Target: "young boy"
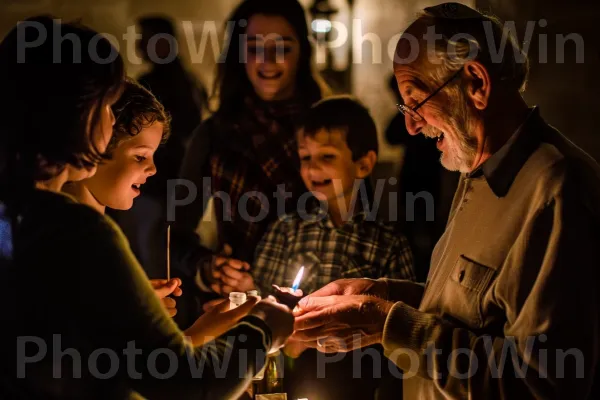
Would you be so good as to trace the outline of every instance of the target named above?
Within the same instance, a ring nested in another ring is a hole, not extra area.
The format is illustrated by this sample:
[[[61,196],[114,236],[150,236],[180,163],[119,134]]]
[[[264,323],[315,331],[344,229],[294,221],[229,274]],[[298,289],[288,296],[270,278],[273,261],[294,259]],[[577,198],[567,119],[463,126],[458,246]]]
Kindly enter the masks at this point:
[[[72,195],[81,203],[86,204],[104,215],[107,208],[122,210],[131,209],[134,200],[140,193],[140,189],[147,179],[156,173],[153,156],[159,145],[167,140],[170,132],[170,118],[161,104],[150,92],[132,80],[127,80],[121,98],[112,108],[115,114],[115,123],[113,127],[113,135],[105,153],[108,159],[98,165],[97,173],[90,178],[65,185],[64,191]],[[176,312],[174,300],[165,296],[172,293],[176,296],[181,295],[180,280],[174,279],[170,281],[155,279],[151,283],[170,315],[174,316]]]
[[[361,206],[368,202],[365,191],[359,191],[360,186],[370,175],[377,160],[378,144],[376,127],[367,109],[352,97],[344,96],[334,96],[316,103],[309,112],[303,129],[298,136],[299,155],[301,162],[301,173],[304,183],[318,201],[315,206],[304,208],[300,201],[298,212],[284,216],[271,225],[256,250],[256,256],[250,272],[244,272],[225,266],[221,272],[222,283],[242,292],[256,287],[264,293],[272,292],[272,284],[290,288],[300,268],[305,266],[304,275],[300,287],[306,295],[337,279],[366,277],[374,279],[384,277],[414,280],[412,253],[405,237],[391,225],[379,221]]]
[[[99,164],[96,174],[90,178],[70,185],[67,191],[76,197],[79,201],[92,207],[104,215],[107,208],[122,210],[129,210],[133,205],[133,201],[140,193],[140,189],[147,179],[156,173],[153,156],[158,147],[167,140],[170,132],[170,118],[158,100],[147,90],[132,80],[127,80],[121,97],[113,107],[115,118],[115,123],[113,127],[113,135],[105,153],[107,160]]]

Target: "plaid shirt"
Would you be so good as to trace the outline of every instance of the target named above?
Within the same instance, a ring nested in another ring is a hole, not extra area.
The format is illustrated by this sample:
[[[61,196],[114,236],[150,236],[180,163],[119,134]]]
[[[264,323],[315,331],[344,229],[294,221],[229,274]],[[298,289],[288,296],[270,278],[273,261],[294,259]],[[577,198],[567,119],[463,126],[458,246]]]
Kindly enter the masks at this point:
[[[412,254],[406,237],[390,225],[382,222],[369,220],[367,212],[360,212],[341,227],[336,228],[325,211],[318,207],[303,218],[297,213],[285,215],[272,224],[258,246],[252,272],[256,286],[264,293],[272,291],[272,284],[290,288],[301,265],[306,268],[300,287],[306,295],[337,279],[348,278],[380,278],[415,279]]]

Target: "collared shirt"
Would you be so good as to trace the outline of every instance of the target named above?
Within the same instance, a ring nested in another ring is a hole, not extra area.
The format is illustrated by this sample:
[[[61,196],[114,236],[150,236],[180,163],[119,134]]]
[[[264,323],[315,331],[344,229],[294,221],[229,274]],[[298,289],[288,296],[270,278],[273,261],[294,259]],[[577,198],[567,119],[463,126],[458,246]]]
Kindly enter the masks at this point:
[[[600,167],[592,158],[543,121],[535,109],[522,128],[518,130],[501,150],[488,159],[481,169],[461,176],[445,232],[434,250],[428,279],[420,301],[407,301],[402,293],[416,293],[406,289],[406,282],[390,283],[390,296],[397,300],[386,321],[383,336],[383,344],[387,355],[413,379],[404,379],[404,398],[425,400],[454,398],[489,399],[564,398],[598,398],[600,379],[598,349],[600,345],[600,285],[598,269],[600,262],[600,212]],[[570,360],[560,356],[569,351],[578,355]]]
[[[284,287],[291,287],[299,269],[304,265],[305,271],[300,287],[306,295],[337,279],[346,278],[378,278],[383,277],[415,280],[412,254],[406,237],[391,225],[372,219],[367,212],[360,212],[356,214],[340,227],[335,227],[328,215],[322,208],[317,207],[308,213],[287,214],[272,224],[258,246],[252,272],[255,283],[263,293],[269,293],[272,289],[272,283]]]
[[[539,119],[539,107],[532,107],[525,120],[517,129],[502,147],[476,169],[470,173],[464,175],[468,178],[475,178],[483,174],[494,193],[499,197],[505,196],[519,169],[533,150],[531,146],[536,143],[518,138],[523,134],[523,128],[527,125],[529,121]]]

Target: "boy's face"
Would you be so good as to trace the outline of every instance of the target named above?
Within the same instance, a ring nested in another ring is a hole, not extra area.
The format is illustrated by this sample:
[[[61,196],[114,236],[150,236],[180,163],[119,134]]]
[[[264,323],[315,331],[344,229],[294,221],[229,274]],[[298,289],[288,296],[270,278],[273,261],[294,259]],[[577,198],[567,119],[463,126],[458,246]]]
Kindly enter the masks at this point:
[[[331,202],[340,199],[346,199],[351,198],[356,180],[364,178],[370,174],[372,167],[371,163],[374,152],[356,161],[352,161],[352,153],[347,144],[345,133],[339,130],[329,131],[321,128],[313,137],[304,136],[301,132],[298,136],[299,155],[301,162],[301,175],[306,186],[320,201],[326,201],[332,206]]]
[[[140,194],[140,186],[144,184],[147,178],[155,174],[156,170],[153,159],[154,154],[161,142],[163,131],[163,125],[157,122],[145,128],[137,135],[120,143],[114,151],[112,159],[98,165],[96,174],[84,182],[94,197],[102,204],[112,209],[126,210],[132,207],[134,198]]]

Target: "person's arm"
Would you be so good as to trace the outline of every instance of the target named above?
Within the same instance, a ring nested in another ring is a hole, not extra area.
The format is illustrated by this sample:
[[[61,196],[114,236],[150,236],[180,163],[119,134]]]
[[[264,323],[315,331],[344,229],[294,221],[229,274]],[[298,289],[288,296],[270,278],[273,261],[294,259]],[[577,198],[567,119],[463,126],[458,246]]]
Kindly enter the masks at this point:
[[[269,326],[257,316],[246,316],[228,332],[205,346],[194,349],[184,338],[182,333],[163,309],[142,269],[129,249],[125,238],[117,228],[108,222],[96,228],[87,226],[88,235],[79,235],[69,243],[79,251],[71,253],[68,262],[72,270],[79,268],[78,279],[74,282],[77,298],[70,306],[83,333],[95,349],[110,349],[120,358],[118,373],[127,379],[132,388],[145,397],[156,399],[171,398],[215,399],[232,398],[242,393],[252,377],[264,363],[267,350],[271,348],[272,337]],[[124,354],[133,347],[132,354]]]
[[[598,353],[600,333],[597,265],[599,266],[597,224],[577,199],[579,189],[565,185],[556,196],[527,221],[521,234],[512,247],[493,286],[489,289],[506,315],[506,321],[500,321],[502,331],[495,335],[483,335],[440,316],[421,312],[402,302],[396,303],[389,313],[385,324],[382,342],[387,356],[408,374],[415,374],[426,379],[434,379],[437,387],[446,397],[495,398],[507,399],[526,398],[586,398],[592,386],[594,373],[598,368]]]
[[[288,257],[288,243],[287,238],[290,232],[286,232],[285,226],[289,226],[284,220],[280,219],[271,224],[257,246],[255,253],[255,259],[251,271],[253,278],[255,284],[263,294],[272,292],[272,284],[281,284],[285,273]]]
[[[384,298],[389,301],[394,302],[402,302],[414,308],[418,308],[421,302],[425,288],[425,284],[413,281],[414,280],[381,278],[376,281],[385,283],[386,287],[385,291],[387,294]]]

